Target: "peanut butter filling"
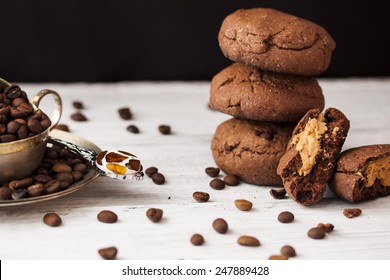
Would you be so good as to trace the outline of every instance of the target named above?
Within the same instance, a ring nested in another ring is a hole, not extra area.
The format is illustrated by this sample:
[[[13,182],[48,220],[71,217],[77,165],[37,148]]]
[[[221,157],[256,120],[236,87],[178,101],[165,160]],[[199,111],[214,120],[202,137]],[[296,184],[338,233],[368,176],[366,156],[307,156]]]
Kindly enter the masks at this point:
[[[374,184],[376,180],[380,180],[380,184],[384,186],[389,186],[390,188],[390,156],[389,156],[381,158],[378,159],[370,160],[364,172],[364,177],[366,178],[367,182],[367,187],[372,187]]]
[[[301,156],[302,164],[301,168],[297,171],[300,176],[305,176],[309,174],[316,163],[316,157],[320,149],[320,144],[319,140],[323,134],[327,131],[327,127],[325,121],[324,114],[321,113],[317,118],[310,119],[305,126],[304,130],[297,135],[293,137],[292,143],[296,145],[295,147]]]

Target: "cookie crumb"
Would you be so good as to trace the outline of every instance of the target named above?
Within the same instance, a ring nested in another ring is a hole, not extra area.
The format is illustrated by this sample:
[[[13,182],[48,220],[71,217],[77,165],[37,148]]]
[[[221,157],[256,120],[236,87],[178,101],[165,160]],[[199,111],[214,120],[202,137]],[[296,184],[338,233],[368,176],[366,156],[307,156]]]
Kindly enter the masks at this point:
[[[360,208],[345,208],[343,211],[344,216],[346,216],[348,218],[352,218],[357,217],[361,215],[362,211]]]

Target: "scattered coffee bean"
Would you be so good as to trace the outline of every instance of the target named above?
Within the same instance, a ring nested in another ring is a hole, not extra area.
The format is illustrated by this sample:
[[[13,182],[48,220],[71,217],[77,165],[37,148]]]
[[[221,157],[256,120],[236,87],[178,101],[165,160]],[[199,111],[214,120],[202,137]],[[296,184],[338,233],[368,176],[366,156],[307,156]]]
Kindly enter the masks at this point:
[[[97,216],[97,218],[100,222],[107,223],[114,223],[116,222],[118,218],[117,214],[109,210],[104,210],[100,212],[99,212]]]
[[[71,116],[71,119],[75,121],[82,122],[84,122],[88,120],[86,116],[80,112],[75,112],[77,113],[73,113]]]
[[[284,255],[272,255],[267,259],[270,260],[288,260],[288,256]]]
[[[325,230],[322,229],[317,227],[314,227],[309,230],[307,234],[310,238],[315,239],[323,239],[325,236]]]
[[[325,232],[329,233],[329,232],[333,231],[334,227],[333,224],[328,223],[326,224],[320,223],[316,225],[318,226],[317,227],[322,229],[326,231]]]
[[[84,104],[80,101],[73,101],[72,104],[75,109],[84,109]]]
[[[283,211],[285,212],[281,212],[278,216],[278,221],[282,223],[289,223],[293,221],[294,220],[294,216],[291,212],[287,211]]]
[[[218,178],[215,178],[211,180],[209,184],[211,188],[215,189],[216,190],[221,190],[225,188],[225,182],[222,180]]]
[[[60,130],[68,132],[70,132],[70,130],[68,126],[69,125],[63,124],[58,124],[53,128]]]
[[[260,246],[260,241],[256,238],[252,236],[240,236],[237,241],[239,245],[246,246],[256,247]]]
[[[220,171],[220,169],[216,167],[209,167],[205,168],[205,170],[206,174],[210,176],[211,177],[217,177],[219,175]]]
[[[151,177],[153,182],[158,185],[161,185],[165,183],[165,179],[164,175],[158,172],[154,173]]]
[[[4,186],[2,187],[0,187],[0,200],[8,200],[12,198],[11,194],[11,190],[8,187]]]
[[[223,234],[227,232],[228,230],[228,226],[227,222],[223,219],[222,218],[218,218],[213,221],[212,226],[216,232]]]
[[[149,208],[146,213],[147,218],[153,222],[156,223],[160,221],[163,215],[163,210],[156,208]]]
[[[249,201],[244,199],[236,199],[234,202],[235,206],[239,209],[243,211],[250,211],[248,210],[252,209],[252,204],[253,206],[252,202]]]
[[[104,259],[107,260],[112,260],[116,258],[117,254],[118,251],[116,247],[106,247],[108,248],[103,248],[98,250],[99,255]]]
[[[289,245],[286,245],[282,247],[280,251],[282,256],[287,256],[288,258],[296,256],[296,252],[294,248],[293,247]]]
[[[286,190],[283,188],[279,188],[281,189],[272,189],[270,190],[270,194],[273,198],[278,199],[282,199],[286,197]]]
[[[202,245],[204,243],[204,239],[202,235],[198,234],[193,234],[190,240],[193,245],[198,246]]]
[[[348,218],[352,218],[357,217],[361,215],[362,211],[360,208],[345,208],[343,211],[344,216],[346,216]]]
[[[60,225],[62,222],[62,220],[60,216],[56,213],[46,213],[43,218],[43,222],[47,225],[52,227],[56,227]]]
[[[128,127],[127,125],[127,131],[132,133],[137,134],[140,132],[137,126],[133,125],[129,125]]]
[[[158,129],[160,133],[164,135],[168,135],[171,134],[171,127],[168,125],[159,125]]]
[[[240,182],[238,177],[232,174],[229,174],[225,176],[223,180],[224,180],[225,184],[229,186],[235,186],[239,185]]]
[[[210,196],[207,192],[202,192],[198,191],[193,193],[193,197],[196,201],[201,203],[206,202],[209,200]]]
[[[124,120],[128,120],[132,119],[132,113],[129,107],[124,107],[119,109],[118,110],[118,111],[120,118]]]
[[[149,177],[150,177],[154,174],[158,172],[158,168],[154,167],[150,167],[145,170],[145,174]]]

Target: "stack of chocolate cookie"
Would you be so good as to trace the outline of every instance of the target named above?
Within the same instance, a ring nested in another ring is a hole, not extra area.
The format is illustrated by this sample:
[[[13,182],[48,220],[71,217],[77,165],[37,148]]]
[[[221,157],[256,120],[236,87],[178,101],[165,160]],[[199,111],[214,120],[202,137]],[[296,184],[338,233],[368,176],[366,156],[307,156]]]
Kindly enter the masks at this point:
[[[285,152],[293,130],[301,118],[311,109],[324,110],[324,96],[315,76],[325,71],[329,65],[335,43],[325,29],[311,22],[273,9],[255,8],[246,10],[239,10],[226,17],[222,24],[218,38],[221,49],[225,56],[235,63],[224,69],[212,79],[210,91],[210,108],[232,116],[233,118],[219,125],[212,140],[211,147],[215,163],[226,173],[236,175],[245,182],[258,185],[282,185],[282,179],[277,173],[277,167],[280,159]]]

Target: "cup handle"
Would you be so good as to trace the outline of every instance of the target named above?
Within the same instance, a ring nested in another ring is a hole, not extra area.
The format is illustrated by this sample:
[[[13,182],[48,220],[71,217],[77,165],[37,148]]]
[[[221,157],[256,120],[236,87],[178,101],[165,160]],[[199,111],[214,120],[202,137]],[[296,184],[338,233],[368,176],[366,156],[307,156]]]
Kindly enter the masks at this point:
[[[47,95],[52,95],[54,100],[54,104],[55,106],[53,114],[51,118],[50,117],[51,123],[51,127],[50,125],[49,130],[52,130],[58,123],[61,117],[62,113],[62,101],[60,95],[55,91],[48,89],[43,89],[38,92],[31,101],[32,104],[38,108],[39,108],[40,101]]]

